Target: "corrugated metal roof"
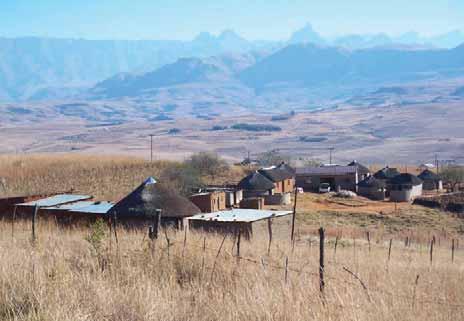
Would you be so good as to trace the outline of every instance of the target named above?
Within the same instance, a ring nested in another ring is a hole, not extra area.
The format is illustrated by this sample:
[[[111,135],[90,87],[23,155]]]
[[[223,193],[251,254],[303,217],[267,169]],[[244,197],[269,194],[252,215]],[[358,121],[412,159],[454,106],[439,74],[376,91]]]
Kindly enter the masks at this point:
[[[292,213],[291,211],[278,211],[266,210],[244,209],[231,209],[233,210],[220,211],[212,213],[202,214],[196,215],[187,219],[191,220],[206,221],[231,222],[252,222],[273,217],[278,217],[288,215]]]
[[[42,207],[43,209],[52,210],[65,210],[65,211],[69,210],[73,210],[88,206],[94,204],[94,202],[92,201],[79,201],[77,202],[70,203],[66,204],[63,204],[55,206],[46,207]]]
[[[296,168],[296,174],[299,175],[338,175],[353,174],[357,172],[357,167],[355,166],[325,166],[321,167],[310,167]]]
[[[61,194],[63,195],[57,195],[50,197],[30,202],[17,204],[17,206],[24,206],[29,207],[36,206],[36,205],[40,207],[50,207],[64,204],[87,200],[91,199],[92,197],[93,196],[83,195]]]
[[[106,214],[114,205],[114,203],[108,202],[96,202],[84,207],[81,207],[76,209],[72,209],[71,212],[80,213],[102,214]]]

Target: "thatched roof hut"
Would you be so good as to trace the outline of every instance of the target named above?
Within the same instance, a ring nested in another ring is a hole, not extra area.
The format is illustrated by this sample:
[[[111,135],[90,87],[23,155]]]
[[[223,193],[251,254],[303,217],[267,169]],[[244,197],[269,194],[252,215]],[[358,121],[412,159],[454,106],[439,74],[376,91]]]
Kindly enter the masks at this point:
[[[389,180],[395,177],[396,176],[400,175],[400,172],[395,168],[391,168],[387,166],[387,167],[384,168],[375,173],[374,176],[377,179],[385,180]]]
[[[238,185],[239,188],[245,190],[266,191],[274,189],[275,186],[273,182],[268,178],[261,173],[257,171],[255,171],[240,181]]]
[[[437,182],[441,181],[441,180],[440,176],[433,172],[428,169],[427,169],[417,176],[422,180],[425,181],[432,181]]]
[[[157,182],[154,178],[151,177],[146,180],[131,193],[117,203],[109,210],[109,215],[116,213],[118,218],[145,218],[151,215],[157,209],[162,209],[162,218],[179,218],[188,217],[201,213],[200,209],[189,200],[183,197],[173,190]]]

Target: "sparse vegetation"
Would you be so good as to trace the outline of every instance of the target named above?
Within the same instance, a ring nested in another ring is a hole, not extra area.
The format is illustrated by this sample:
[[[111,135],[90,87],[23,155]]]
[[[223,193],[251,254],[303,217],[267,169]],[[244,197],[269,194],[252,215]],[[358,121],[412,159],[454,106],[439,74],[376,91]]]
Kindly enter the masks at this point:
[[[216,125],[212,127],[211,130],[214,131],[220,131],[227,130],[228,128],[228,126],[224,126]]]
[[[282,162],[289,163],[291,159],[290,156],[281,154],[277,151],[269,151],[258,155],[257,158],[258,163],[262,166],[273,166],[281,164]]]
[[[181,131],[181,129],[177,128],[172,128],[168,130],[168,134],[172,135],[179,134]]]
[[[239,123],[238,123],[231,126],[232,129],[239,130],[247,131],[262,132],[277,132],[282,130],[282,128],[274,125],[260,124]]]
[[[306,136],[300,136],[299,139],[299,141],[304,142],[308,142],[312,143],[323,142],[327,140],[327,137],[319,136],[312,136],[314,137]]]
[[[445,168],[444,168],[441,173],[440,173],[445,183],[449,184],[452,190],[456,190],[457,189],[459,185],[464,183],[464,167],[462,166],[449,166]]]

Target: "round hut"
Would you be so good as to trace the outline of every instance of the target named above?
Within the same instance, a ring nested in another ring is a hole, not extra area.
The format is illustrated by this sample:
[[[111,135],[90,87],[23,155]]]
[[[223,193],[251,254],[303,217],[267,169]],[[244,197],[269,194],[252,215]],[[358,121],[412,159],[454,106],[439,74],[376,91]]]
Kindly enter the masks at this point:
[[[267,195],[272,195],[275,185],[271,180],[259,172],[255,171],[244,178],[239,182],[238,187],[244,191],[244,197],[246,198],[262,196]]]
[[[139,186],[132,192],[114,205],[108,213],[110,217],[116,216],[118,221],[131,225],[151,220],[157,209],[161,210],[162,224],[171,224],[177,226],[183,226],[183,219],[201,213],[200,209],[188,199],[180,195],[175,191],[157,182],[153,177],[150,177]]]
[[[442,180],[440,176],[428,169],[425,169],[422,173],[417,176],[423,181],[423,189],[431,191],[432,190],[442,190],[443,188],[443,184]]]
[[[370,176],[358,183],[358,194],[369,198],[375,200],[384,200],[386,195],[386,182],[383,180],[379,180],[372,176]]]
[[[408,202],[414,200],[415,197],[422,195],[422,189],[423,183],[421,179],[414,175],[407,173],[403,173],[392,178],[389,183],[390,191],[390,201],[397,202]]]

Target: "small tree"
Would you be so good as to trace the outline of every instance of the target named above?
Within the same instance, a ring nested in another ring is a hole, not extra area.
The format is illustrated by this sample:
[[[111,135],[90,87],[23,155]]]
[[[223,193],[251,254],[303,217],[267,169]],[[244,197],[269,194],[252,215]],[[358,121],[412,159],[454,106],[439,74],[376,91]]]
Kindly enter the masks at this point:
[[[167,167],[160,173],[160,178],[164,183],[166,185],[181,193],[182,195],[187,196],[191,193],[193,188],[200,187],[204,185],[203,181],[202,181],[200,172],[196,169],[187,164],[183,163]]]
[[[464,166],[450,166],[446,168],[441,172],[442,179],[443,179],[445,183],[450,185],[453,191],[457,190],[460,184],[464,183]]]
[[[257,159],[258,161],[261,166],[272,166],[281,164],[282,162],[289,163],[291,158],[287,156],[282,154],[277,151],[269,151],[259,155]]]
[[[229,170],[229,166],[226,161],[220,158],[217,154],[205,152],[201,152],[191,156],[189,160],[185,161],[187,165],[196,170],[203,176],[209,176],[213,181],[217,176],[221,176],[225,172]]]

